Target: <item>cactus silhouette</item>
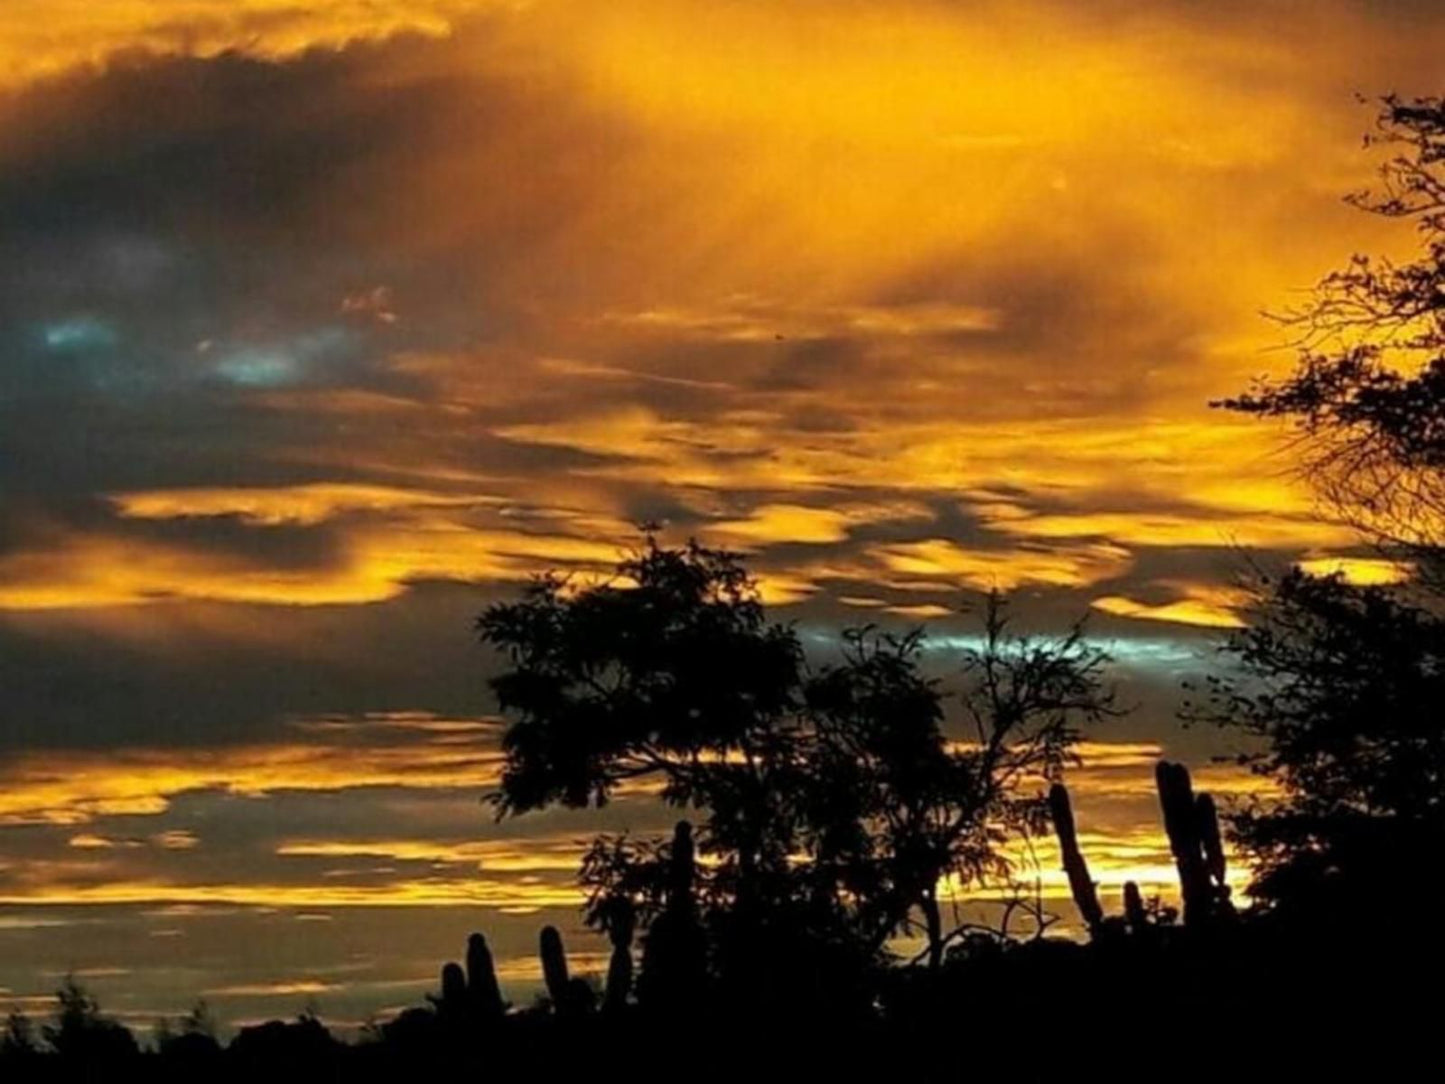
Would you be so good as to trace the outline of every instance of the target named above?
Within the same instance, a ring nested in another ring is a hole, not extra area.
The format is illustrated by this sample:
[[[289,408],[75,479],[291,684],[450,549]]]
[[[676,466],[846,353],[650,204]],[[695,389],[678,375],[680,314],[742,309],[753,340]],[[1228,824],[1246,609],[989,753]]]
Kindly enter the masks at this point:
[[[667,906],[672,910],[684,908],[691,909],[693,900],[692,891],[695,878],[695,847],[692,835],[692,825],[683,819],[675,827],[670,857]]]
[[[1137,935],[1144,933],[1149,927],[1148,917],[1138,885],[1133,881],[1127,881],[1124,886],[1123,899],[1126,923],[1131,931]]]
[[[555,926],[548,925],[543,928],[540,935],[539,946],[543,975],[548,994],[558,1011],[562,1011],[569,1002],[569,975],[564,946],[560,933]]]
[[[1200,818],[1188,770],[1184,765],[1161,760],[1156,766],[1156,781],[1166,830],[1180,880],[1185,925],[1197,926],[1207,923],[1212,913],[1214,896],[1201,833]],[[1213,821],[1214,830],[1217,835],[1217,821]],[[1212,799],[1208,806],[1213,811]]]
[[[1075,824],[1068,791],[1062,784],[1056,783],[1050,788],[1048,798],[1051,815],[1060,844],[1063,863],[1075,904],[1092,933],[1097,934],[1103,921],[1103,911],[1098,899],[1096,887],[1090,876],[1087,864],[1079,848]]]
[[[1222,844],[1222,840],[1215,803],[1209,793],[1200,793],[1196,799],[1196,815],[1201,842],[1206,860],[1208,872],[1218,887],[1222,888],[1226,885],[1227,866]]]
[[[505,1011],[492,955],[483,934],[473,932],[468,939],[466,961],[467,992],[474,1014],[485,1020],[493,1020],[502,1016]]]
[[[662,912],[652,924],[644,944],[642,973],[639,988],[639,997],[668,1011],[675,1011],[699,991],[706,978],[706,940],[698,917],[694,892],[696,876],[695,848],[690,823],[684,820],[676,825],[670,851],[665,904]]]
[[[441,970],[441,992],[437,1007],[446,1015],[459,1014],[467,1001],[467,988],[465,975],[461,966],[454,962],[448,962]]]
[[[632,946],[636,920],[635,910],[631,901],[623,897],[618,897],[609,903],[606,919],[607,932],[613,948],[607,976],[604,1005],[608,1011],[617,1011],[625,1006],[631,990],[633,969]]]

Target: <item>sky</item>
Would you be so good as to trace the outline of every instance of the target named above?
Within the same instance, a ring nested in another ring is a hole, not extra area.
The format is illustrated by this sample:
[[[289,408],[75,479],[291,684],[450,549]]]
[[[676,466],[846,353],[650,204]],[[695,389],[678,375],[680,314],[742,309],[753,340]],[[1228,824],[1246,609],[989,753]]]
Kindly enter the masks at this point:
[[[973,629],[981,591],[1010,591],[1018,627],[1048,635],[1085,615],[1134,713],[1091,734],[1072,785],[1086,852],[1109,901],[1128,877],[1170,889],[1149,774],[1158,755],[1183,758],[1221,799],[1248,800],[1261,783],[1213,760],[1228,740],[1178,725],[1179,683],[1214,665],[1217,638],[1242,620],[1242,577],[1297,562],[1375,580],[1396,574],[1319,510],[1279,431],[1208,404],[1292,363],[1287,331],[1269,319],[1352,253],[1404,251],[1409,235],[1343,204],[1379,163],[1361,144],[1378,93],[1438,93],[1445,10],[1414,0],[1163,3],[935,0],[535,0],[6,0],[0,31],[0,1006],[40,1011],[67,970],[137,1026],[204,997],[228,1027],[313,1004],[343,1027],[418,1001],[473,928],[489,933],[513,998],[531,996],[536,928],[558,922],[580,971],[603,966],[580,926],[572,874],[590,832],[667,823],[645,793],[593,814],[547,812],[497,824],[478,800],[497,779],[499,727],[472,618],[544,568],[597,574],[634,543],[639,522],[745,552],[775,613],[820,648],[846,623],[927,624],[931,667],[946,677]],[[1044,840],[1033,876],[1064,914],[1065,881]]]

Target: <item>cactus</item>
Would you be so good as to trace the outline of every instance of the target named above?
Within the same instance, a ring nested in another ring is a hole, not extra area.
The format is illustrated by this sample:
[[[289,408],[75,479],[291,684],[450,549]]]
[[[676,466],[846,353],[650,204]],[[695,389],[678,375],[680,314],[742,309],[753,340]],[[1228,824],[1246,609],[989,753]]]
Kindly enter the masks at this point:
[[[1200,818],[1187,767],[1161,760],[1156,766],[1156,779],[1166,830],[1180,880],[1185,925],[1197,926],[1207,923],[1212,914],[1215,896],[1210,879],[1210,871],[1205,858],[1205,844],[1201,838]]]
[[[685,908],[691,910],[695,872],[695,848],[692,836],[692,826],[688,821],[682,820],[676,823],[670,857],[667,907],[675,911]]]
[[[607,916],[607,932],[613,948],[607,976],[604,1006],[608,1011],[616,1011],[624,1008],[631,990],[633,969],[632,948],[636,917],[632,902],[624,897],[616,897],[609,905]]]
[[[466,971],[467,991],[474,1013],[483,1019],[489,1020],[501,1017],[505,1011],[492,956],[483,934],[473,932],[468,939],[466,959]]]
[[[1123,898],[1126,922],[1130,930],[1136,935],[1142,935],[1149,927],[1148,917],[1138,885],[1133,880],[1125,882]]]
[[[555,926],[548,925],[542,929],[539,943],[541,963],[546,987],[553,1004],[561,1012],[569,1001],[569,975],[565,951],[560,933]]]
[[[1060,845],[1064,869],[1067,874],[1074,902],[1092,934],[1098,934],[1104,918],[1095,885],[1090,876],[1087,864],[1079,848],[1073,814],[1067,789],[1061,784],[1056,783],[1050,789],[1048,798],[1050,810]]]
[[[696,996],[706,979],[707,942],[697,912],[694,894],[696,871],[695,849],[691,826],[685,819],[676,825],[670,852],[665,905],[662,912],[651,925],[644,943],[642,973],[638,985],[640,999],[671,1013],[680,1010],[690,998]]]
[[[448,962],[441,970],[441,992],[438,1004],[442,1011],[449,1014],[459,1011],[466,1001],[467,991],[466,980],[462,967],[454,962]]]
[[[1208,871],[1216,886],[1223,888],[1226,884],[1227,868],[1216,808],[1212,796],[1207,793],[1200,793],[1196,799],[1196,817]]]

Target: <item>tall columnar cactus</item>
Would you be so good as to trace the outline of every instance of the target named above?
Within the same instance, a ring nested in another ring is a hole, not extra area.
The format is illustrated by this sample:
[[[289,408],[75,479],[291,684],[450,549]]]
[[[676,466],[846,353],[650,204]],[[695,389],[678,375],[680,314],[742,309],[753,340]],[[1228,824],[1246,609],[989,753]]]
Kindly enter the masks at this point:
[[[1165,825],[1180,881],[1185,924],[1197,926],[1207,923],[1212,915],[1215,896],[1205,855],[1205,844],[1201,837],[1200,818],[1187,767],[1162,760],[1156,766],[1156,779]]]
[[[560,933],[554,926],[548,925],[543,928],[540,935],[539,947],[544,981],[553,1004],[560,1012],[568,1004],[570,991],[568,967],[564,947]]]
[[[439,1007],[444,1013],[451,1014],[459,1013],[467,1001],[467,987],[465,975],[461,966],[454,962],[448,962],[441,970],[441,991]]]
[[[1091,932],[1097,934],[1101,927],[1104,917],[1093,880],[1078,844],[1076,829],[1068,791],[1062,784],[1056,783],[1050,789],[1048,798],[1051,814],[1060,845],[1063,863],[1075,904]]]
[[[618,897],[610,902],[607,915],[607,932],[613,948],[607,976],[604,1005],[608,1011],[617,1011],[625,1007],[631,990],[633,970],[632,945],[636,920],[635,910],[632,902],[624,897]]]
[[[687,820],[681,820],[676,825],[670,855],[667,906],[670,911],[691,910],[693,902],[693,889],[695,877],[695,847],[692,835],[692,826]]]
[[[637,986],[640,1000],[666,1011],[678,1011],[691,997],[695,997],[706,980],[707,942],[698,914],[695,897],[696,861],[692,827],[686,820],[676,825],[670,850],[665,903],[662,911],[650,926],[643,947],[642,975]]]
[[[468,939],[466,962],[468,996],[474,1013],[482,1019],[491,1020],[503,1016],[505,1010],[492,956],[484,936],[479,933],[472,933]]]
[[[1137,883],[1131,880],[1124,884],[1123,899],[1126,923],[1131,931],[1137,935],[1143,934],[1149,927],[1148,917],[1144,905],[1141,893]]]
[[[1209,874],[1218,888],[1223,889],[1227,883],[1227,867],[1216,807],[1211,795],[1201,792],[1196,799],[1196,817],[1203,849]]]

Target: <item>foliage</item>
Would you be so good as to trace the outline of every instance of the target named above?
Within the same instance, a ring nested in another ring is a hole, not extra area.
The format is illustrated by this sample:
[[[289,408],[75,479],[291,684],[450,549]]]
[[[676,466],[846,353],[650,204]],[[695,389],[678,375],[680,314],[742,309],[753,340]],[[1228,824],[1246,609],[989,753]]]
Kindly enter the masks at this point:
[[[1339,517],[1358,526],[1390,555],[1409,562],[1414,582],[1395,588],[1350,586],[1337,577],[1313,579],[1297,571],[1282,578],[1264,596],[1253,623],[1226,645],[1240,673],[1215,683],[1205,705],[1191,705],[1188,714],[1222,723],[1261,740],[1266,751],[1248,759],[1283,791],[1282,801],[1255,804],[1233,818],[1234,835],[1256,857],[1261,873],[1254,892],[1265,899],[1294,904],[1319,902],[1393,876],[1414,850],[1437,848],[1445,837],[1445,731],[1439,709],[1445,698],[1445,456],[1445,99],[1386,97],[1368,144],[1388,149],[1379,190],[1356,193],[1349,200],[1366,211],[1415,224],[1420,248],[1408,263],[1360,255],[1319,283],[1307,307],[1284,316],[1300,333],[1298,366],[1284,381],[1265,381],[1222,405],[1248,413],[1290,419],[1296,426],[1306,472]]]
[[[1406,99],[1385,97],[1376,130],[1366,141],[1393,151],[1381,168],[1381,190],[1354,194],[1350,201],[1368,212],[1415,223],[1421,244],[1415,259],[1403,263],[1360,255],[1319,283],[1308,306],[1282,316],[1299,334],[1300,357],[1295,371],[1283,381],[1260,381],[1247,393],[1220,404],[1246,413],[1290,419],[1298,428],[1307,474],[1326,496],[1333,511],[1416,563],[1419,576],[1437,589],[1445,585],[1445,299],[1445,99]]]
[[[492,684],[502,708],[514,717],[503,740],[507,763],[495,801],[502,816],[557,804],[602,806],[622,787],[648,785],[668,804],[702,811],[695,844],[703,857],[688,889],[713,938],[717,966],[777,957],[772,946],[808,946],[833,960],[863,967],[921,913],[936,965],[947,943],[936,887],[949,874],[963,886],[1008,873],[1001,847],[1010,834],[1041,825],[1044,807],[1025,787],[1057,778],[1083,725],[1117,711],[1102,682],[1107,656],[1086,644],[1081,628],[1056,641],[1013,636],[999,597],[987,604],[982,646],[963,652],[961,707],[971,732],[960,742],[944,737],[945,691],[922,671],[923,634],[894,635],[871,627],[845,632],[838,661],[810,669],[794,629],[768,621],[752,581],[737,556],[696,545],[669,550],[649,536],[642,551],[620,563],[615,580],[579,588],[558,576],[541,577],[515,602],[494,605],[478,620],[482,640],[504,651],[510,665]],[[599,837],[581,867],[591,925],[606,929],[621,900],[640,927],[650,926],[665,909],[673,844],[623,837]]]
[[[122,1060],[139,1054],[139,1048],[133,1036],[124,1026],[102,1014],[98,1001],[68,975],[56,994],[58,1005],[56,1023],[42,1028],[46,1043],[61,1057],[89,1063]]]
[[[1233,819],[1235,837],[1253,854],[1262,873],[1255,894],[1277,899],[1320,890],[1320,880],[1348,874],[1361,881],[1390,872],[1386,863],[1400,859],[1399,845],[1418,846],[1422,836],[1445,842],[1445,732],[1439,708],[1445,701],[1445,621],[1382,588],[1355,588],[1334,577],[1311,577],[1296,570],[1281,579],[1253,623],[1230,638],[1227,648],[1237,664],[1237,675],[1212,678],[1204,700],[1187,706],[1190,718],[1212,720],[1261,739],[1263,751],[1243,757],[1258,773],[1274,781],[1284,792],[1280,800],[1254,804]]]
[[[18,1010],[13,1010],[7,1015],[3,1034],[0,1034],[0,1059],[12,1059],[27,1058],[38,1054],[40,1049],[32,1021],[24,1014]]]

